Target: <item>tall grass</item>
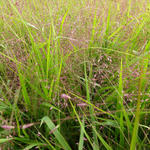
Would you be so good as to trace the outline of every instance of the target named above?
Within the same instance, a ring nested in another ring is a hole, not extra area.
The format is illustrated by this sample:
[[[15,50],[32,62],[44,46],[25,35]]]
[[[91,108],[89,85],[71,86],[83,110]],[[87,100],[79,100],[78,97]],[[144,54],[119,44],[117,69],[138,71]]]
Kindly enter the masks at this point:
[[[149,60],[150,40],[149,25],[150,21],[149,1],[118,0],[120,1],[108,0],[104,1],[100,0],[92,0],[88,1],[84,0],[57,0],[53,1],[27,0],[24,1],[0,0],[0,10],[1,14],[0,21],[0,118],[0,149],[37,149],[70,150],[77,149],[81,150],[90,149],[96,150],[101,149],[105,149],[109,150],[116,149],[120,150],[127,149],[149,149],[149,120],[148,116],[149,112],[149,94],[150,90],[149,81]]]

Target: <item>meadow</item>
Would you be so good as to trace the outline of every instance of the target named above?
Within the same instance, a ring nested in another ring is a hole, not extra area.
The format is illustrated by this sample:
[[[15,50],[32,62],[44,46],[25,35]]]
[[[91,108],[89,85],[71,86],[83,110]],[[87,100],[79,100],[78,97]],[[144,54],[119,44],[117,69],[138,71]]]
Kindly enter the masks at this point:
[[[101,150],[150,150],[150,120],[149,116],[150,110],[150,42],[150,0],[0,0],[0,150]]]

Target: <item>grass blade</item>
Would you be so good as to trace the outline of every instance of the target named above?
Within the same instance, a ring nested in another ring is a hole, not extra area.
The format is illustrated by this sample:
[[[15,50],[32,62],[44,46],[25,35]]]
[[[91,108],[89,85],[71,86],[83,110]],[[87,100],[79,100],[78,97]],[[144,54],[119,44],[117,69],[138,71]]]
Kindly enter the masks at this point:
[[[58,141],[60,143],[64,150],[71,150],[70,146],[68,144],[64,138],[58,130],[59,129],[55,129],[55,131],[53,133]],[[55,128],[56,128],[56,127],[53,122],[52,122],[48,116],[44,116],[46,117],[42,118],[41,123],[44,122],[45,122],[49,129],[52,130]]]
[[[78,150],[83,150],[84,140],[84,128],[85,130],[84,125],[84,119],[83,117],[82,125],[83,125],[80,130],[80,137]],[[82,129],[82,127],[83,127],[83,128]]]
[[[0,144],[13,140],[13,138],[6,139],[4,138],[5,139],[0,139]]]

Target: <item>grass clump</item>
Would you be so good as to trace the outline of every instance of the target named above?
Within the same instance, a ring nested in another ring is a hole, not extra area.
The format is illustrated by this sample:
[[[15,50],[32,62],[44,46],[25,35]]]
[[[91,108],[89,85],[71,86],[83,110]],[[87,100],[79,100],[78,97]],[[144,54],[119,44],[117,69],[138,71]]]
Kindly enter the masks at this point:
[[[104,1],[100,0],[93,0],[87,1],[83,0],[69,1],[65,0],[45,1],[36,0],[28,1],[29,0],[22,1],[0,0],[0,7],[1,14],[0,21],[0,123],[0,148],[12,150],[22,149],[27,150],[31,149],[50,150],[72,150],[77,149],[81,150],[90,149],[94,150],[103,149],[111,150],[116,149],[121,150],[128,149],[132,150],[139,149],[149,149],[149,100],[150,96],[149,71],[150,30],[149,32],[150,8],[149,1],[133,1],[121,0],[117,1],[109,0]]]

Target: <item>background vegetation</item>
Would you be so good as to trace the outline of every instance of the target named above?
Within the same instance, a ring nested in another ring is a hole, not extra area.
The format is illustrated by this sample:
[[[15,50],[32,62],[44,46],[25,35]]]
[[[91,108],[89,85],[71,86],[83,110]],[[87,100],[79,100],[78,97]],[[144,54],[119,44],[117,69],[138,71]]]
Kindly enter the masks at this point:
[[[146,150],[150,149],[150,120],[149,116],[150,96],[150,70],[149,66],[150,50],[150,0],[48,0],[0,0],[0,149],[5,150],[35,149],[44,150],[91,150],[128,150]]]

